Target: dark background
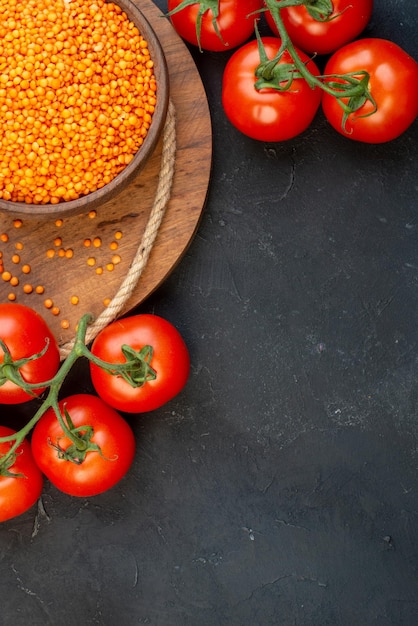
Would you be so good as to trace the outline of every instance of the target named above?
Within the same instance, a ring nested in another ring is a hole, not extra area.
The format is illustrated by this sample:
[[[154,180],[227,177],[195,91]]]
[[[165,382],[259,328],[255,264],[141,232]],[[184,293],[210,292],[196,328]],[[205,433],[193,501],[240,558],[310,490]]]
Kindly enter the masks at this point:
[[[154,312],[172,321],[182,333],[191,352],[192,368],[189,383],[179,397],[153,414],[128,417],[138,439],[138,452],[132,470],[115,489],[91,499],[70,498],[46,483],[41,508],[0,526],[0,625],[43,625],[268,626],[415,626],[418,622],[418,482],[417,478],[418,340],[417,123],[399,139],[384,145],[360,145],[333,132],[320,112],[306,133],[284,144],[262,144],[240,135],[226,120],[220,105],[222,71],[230,53],[214,54],[192,51],[206,88],[213,121],[213,171],[206,208],[196,236],[181,263],[166,282],[136,312]],[[418,7],[411,0],[377,0],[367,35],[390,38],[417,59]],[[92,391],[85,363],[79,362],[63,391],[70,393]],[[2,411],[2,422],[15,417]]]

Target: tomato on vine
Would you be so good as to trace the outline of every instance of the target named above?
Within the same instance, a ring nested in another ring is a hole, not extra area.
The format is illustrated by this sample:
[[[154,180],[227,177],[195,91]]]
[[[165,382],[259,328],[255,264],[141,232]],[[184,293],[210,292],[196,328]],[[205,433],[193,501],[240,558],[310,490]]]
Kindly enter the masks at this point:
[[[321,89],[316,87],[312,88],[296,69],[288,51],[284,50],[276,64],[272,62],[282,48],[280,39],[273,37],[263,37],[249,42],[235,51],[226,65],[223,77],[222,94],[222,102],[225,113],[232,124],[244,134],[254,139],[267,142],[276,142],[290,139],[305,131],[312,121],[319,107],[321,99]],[[315,63],[302,51],[296,50],[302,63],[315,76],[319,76],[319,71]]]
[[[418,63],[396,44],[386,40],[375,38],[368,38],[354,41],[341,48],[331,56],[326,65],[323,80],[335,90],[341,88],[341,75],[350,74],[354,76],[362,71],[369,75],[368,88],[371,98],[357,97],[339,99],[325,92],[322,99],[322,108],[327,119],[333,128],[350,139],[368,143],[383,143],[397,138],[413,123],[418,114]],[[344,109],[348,105],[356,110],[350,111]]]
[[[91,347],[90,371],[93,384],[99,396],[115,409],[132,413],[150,411],[160,407],[176,396],[186,384],[190,369],[190,360],[188,350],[183,339],[177,329],[168,321],[156,315],[148,314],[139,314],[118,320],[108,325],[98,334]],[[116,372],[112,373],[103,369],[94,358],[114,364],[124,364],[128,367],[123,374]]]
[[[254,33],[254,23],[257,18],[256,12],[262,8],[262,0],[168,0],[168,15],[177,33],[188,42],[204,50],[213,51],[222,51],[235,48],[245,42]]]
[[[19,383],[36,386],[51,379],[57,373],[60,363],[60,358],[58,346],[55,337],[42,317],[35,311],[27,306],[16,303],[1,303],[0,308],[0,404],[17,404],[25,402],[41,394],[46,387],[22,388]]]
[[[59,420],[53,408],[49,408],[42,416],[34,428],[31,441],[33,455],[39,468],[58,489],[72,496],[88,497],[96,495],[109,489],[121,480],[131,466],[135,452],[135,438],[132,430],[126,421],[113,409],[98,397],[88,394],[76,394],[61,400],[58,405],[60,416]]]
[[[351,41],[361,34],[369,22],[372,14],[373,6],[373,0],[306,0],[301,4],[280,8],[281,17],[285,28],[294,45],[309,54],[330,54],[343,45]],[[273,33],[278,36],[279,31],[271,13],[268,9],[265,13],[267,22]],[[274,2],[279,8],[282,2]]]
[[[43,477],[41,472],[35,462],[31,450],[31,446],[25,438],[16,449],[14,454],[10,457],[5,465],[1,463],[1,457],[6,455],[9,452],[13,442],[0,442],[0,522],[6,521],[22,514],[28,510],[34,505],[41,495],[43,484]],[[0,426],[0,437],[8,437],[15,434],[15,431],[5,426]]]

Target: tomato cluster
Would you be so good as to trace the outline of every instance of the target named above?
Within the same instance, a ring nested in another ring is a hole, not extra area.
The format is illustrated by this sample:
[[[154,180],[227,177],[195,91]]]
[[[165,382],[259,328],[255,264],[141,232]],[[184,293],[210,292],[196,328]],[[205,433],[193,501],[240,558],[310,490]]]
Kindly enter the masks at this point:
[[[109,324],[97,336],[90,350],[86,345],[81,330],[74,349],[61,365],[57,342],[43,318],[31,308],[15,303],[0,304],[0,404],[7,405],[25,403],[39,397],[40,407],[25,427],[18,432],[5,426],[0,426],[0,523],[25,512],[37,501],[42,492],[44,475],[61,491],[73,496],[89,497],[110,489],[127,473],[134,459],[136,445],[133,431],[127,420],[118,412],[135,413],[148,412],[162,406],[177,395],[186,384],[190,369],[189,352],[181,335],[173,325],[159,316],[148,314],[132,315]],[[97,395],[80,393],[57,400],[61,386],[76,359],[82,355],[90,360],[91,379]],[[85,328],[89,322],[82,320],[79,326]]]
[[[329,123],[336,131],[353,140],[369,143],[381,143],[395,139],[408,129],[418,115],[418,63],[393,42],[377,38],[357,39],[368,25],[373,9],[373,0],[295,0],[294,5],[288,0],[168,0],[168,15],[180,37],[204,50],[218,51],[236,48],[225,67],[222,88],[222,103],[227,118],[238,130],[254,139],[266,142],[277,142],[295,137],[308,128],[320,107]],[[273,36],[259,37],[256,22],[263,16]],[[325,68],[321,77],[313,58],[317,55],[324,55]],[[255,31],[258,36],[247,41]]]

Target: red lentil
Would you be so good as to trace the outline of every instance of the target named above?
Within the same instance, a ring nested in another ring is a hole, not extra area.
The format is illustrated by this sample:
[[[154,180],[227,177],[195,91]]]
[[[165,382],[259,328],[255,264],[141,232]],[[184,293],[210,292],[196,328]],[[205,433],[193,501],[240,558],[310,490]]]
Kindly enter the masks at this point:
[[[46,203],[55,204],[80,197],[106,185],[130,162],[142,144],[151,123],[156,101],[156,83],[147,42],[122,10],[112,2],[79,0],[68,2],[61,0],[0,0],[0,11],[4,28],[0,45],[0,109],[4,121],[0,129],[0,197],[8,200],[39,204]]]

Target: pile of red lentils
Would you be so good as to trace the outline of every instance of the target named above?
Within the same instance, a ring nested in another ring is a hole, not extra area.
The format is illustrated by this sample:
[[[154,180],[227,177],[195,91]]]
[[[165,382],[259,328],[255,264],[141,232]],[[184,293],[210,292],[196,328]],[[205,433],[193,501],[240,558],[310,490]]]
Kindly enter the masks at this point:
[[[150,126],[156,102],[156,83],[147,42],[118,5],[98,0],[0,0],[0,199],[37,204],[56,203],[79,198],[108,184],[132,159],[142,144]]]

